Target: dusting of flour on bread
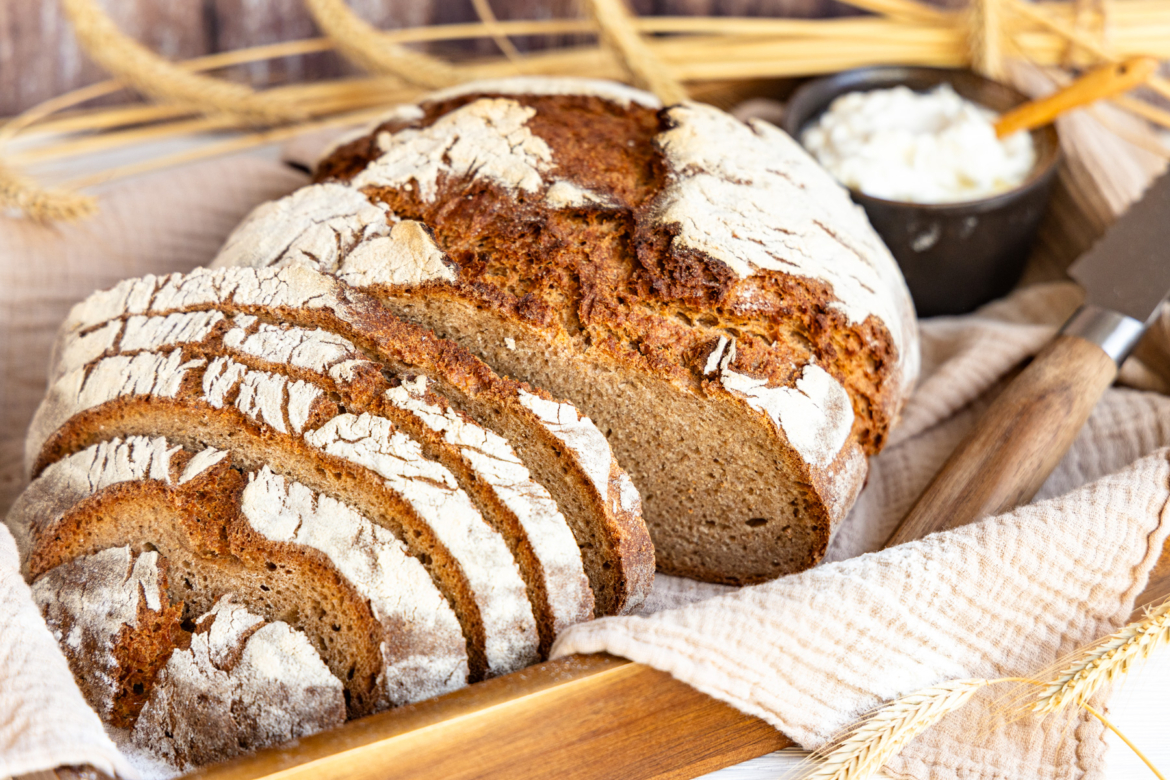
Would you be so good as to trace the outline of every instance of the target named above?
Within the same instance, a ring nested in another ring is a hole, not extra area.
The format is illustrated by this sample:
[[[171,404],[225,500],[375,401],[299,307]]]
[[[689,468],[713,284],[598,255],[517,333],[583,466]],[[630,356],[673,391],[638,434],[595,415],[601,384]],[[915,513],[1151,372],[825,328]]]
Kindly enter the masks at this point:
[[[342,684],[333,676],[303,633],[282,622],[268,623],[234,602],[230,596],[223,596],[206,615],[199,618],[189,648],[176,650],[158,675],[151,694],[131,732],[130,739],[136,745],[182,770],[297,738],[342,724],[346,718]]]
[[[542,172],[552,165],[552,153],[546,142],[532,133],[525,124],[536,112],[512,99],[480,99],[443,116],[430,126],[422,129],[409,128],[394,134],[380,133],[377,140],[382,154],[353,179],[351,184],[354,188],[417,186],[423,199],[429,201],[436,197],[439,176],[456,177],[471,176],[490,180],[508,189],[534,193],[544,186]]]
[[[905,349],[913,340],[908,296],[888,295],[889,290],[905,289],[895,262],[846,190],[831,179],[792,138],[764,122],[746,124],[719,110],[696,102],[666,109],[672,126],[656,139],[672,172],[656,206],[656,219],[662,225],[678,225],[677,245],[704,253],[726,264],[738,278],[748,277],[762,269],[822,280],[831,285],[836,300],[829,305],[843,313],[852,324],[874,315],[891,333],[900,359],[916,361],[916,351]]]
[[[369,603],[372,610],[394,643],[382,642],[384,665],[382,684],[387,702],[394,707],[446,693],[466,684],[468,672],[467,656],[461,628],[450,606],[436,590],[423,566],[407,553],[405,546],[389,531],[374,524],[347,505],[328,496],[319,496],[303,485],[275,474],[266,466],[251,475],[240,502],[243,515],[254,529],[270,540],[308,546],[325,554],[341,573]],[[400,650],[403,635],[413,639],[406,654]]]

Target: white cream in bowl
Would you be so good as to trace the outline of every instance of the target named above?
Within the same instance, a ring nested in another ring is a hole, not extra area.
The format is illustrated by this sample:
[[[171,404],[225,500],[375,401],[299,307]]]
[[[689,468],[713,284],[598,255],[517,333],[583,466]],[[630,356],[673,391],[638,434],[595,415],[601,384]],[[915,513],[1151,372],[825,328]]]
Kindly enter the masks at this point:
[[[1030,133],[1021,131],[1001,140],[996,138],[993,125],[997,113],[960,97],[949,84],[944,84],[928,92],[918,93],[906,87],[848,93],[834,99],[826,112],[802,132],[800,141],[842,184],[873,197],[913,203],[947,203],[982,199],[1014,188],[1025,181],[1037,158]]]

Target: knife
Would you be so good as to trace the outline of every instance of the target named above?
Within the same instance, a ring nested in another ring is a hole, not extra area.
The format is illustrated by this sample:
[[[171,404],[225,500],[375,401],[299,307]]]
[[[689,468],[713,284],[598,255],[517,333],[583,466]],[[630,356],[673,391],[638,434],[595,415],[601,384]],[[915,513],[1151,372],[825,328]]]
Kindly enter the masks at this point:
[[[1086,300],[1052,340],[999,396],[937,474],[888,542],[887,547],[915,539],[936,531],[957,527],[1010,509],[1031,499],[1070,447],[1101,395],[1114,382],[1121,364],[1137,344],[1170,291],[1170,174],[1163,174],[1068,272],[1086,291]]]

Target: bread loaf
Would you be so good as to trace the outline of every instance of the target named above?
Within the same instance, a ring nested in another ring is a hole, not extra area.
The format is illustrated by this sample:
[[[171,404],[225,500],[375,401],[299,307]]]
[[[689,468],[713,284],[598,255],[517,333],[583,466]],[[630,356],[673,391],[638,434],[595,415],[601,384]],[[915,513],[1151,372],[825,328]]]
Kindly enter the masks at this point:
[[[442,694],[474,681],[519,669],[545,656],[560,630],[600,612],[629,612],[645,598],[653,573],[653,554],[636,491],[591,421],[541,391],[498,376],[464,349],[395,318],[376,300],[312,269],[234,269],[131,280],[75,306],[55,343],[48,391],[25,441],[30,484],[6,518],[48,619],[57,629],[88,699],[125,742],[178,771],[328,727],[345,719]],[[109,582],[95,605],[88,582]]]
[[[761,121],[745,124],[710,106],[692,103],[663,108],[649,95],[608,83],[568,79],[515,79],[462,86],[403,108],[338,146],[318,164],[315,183],[255,211],[228,241],[214,265],[265,267],[310,266],[374,294],[397,315],[458,343],[496,369],[570,400],[599,426],[640,492],[661,570],[726,583],[759,582],[818,562],[865,479],[868,456],[880,450],[914,383],[919,355],[912,305],[896,265],[857,205],[788,135]]]

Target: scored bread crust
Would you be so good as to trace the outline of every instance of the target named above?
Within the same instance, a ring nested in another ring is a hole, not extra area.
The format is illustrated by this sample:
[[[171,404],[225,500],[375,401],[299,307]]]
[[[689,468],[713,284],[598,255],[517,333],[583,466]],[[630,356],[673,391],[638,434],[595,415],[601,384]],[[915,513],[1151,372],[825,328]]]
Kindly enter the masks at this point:
[[[172,613],[181,610],[167,601],[166,560],[153,550],[136,554],[128,547],[117,547],[74,558],[44,573],[32,586],[33,596],[57,638],[88,703],[116,728],[129,729],[129,740],[182,771],[199,764],[286,741],[340,725],[346,718],[342,683],[332,675],[305,635],[282,622],[267,622],[224,597],[195,622],[193,634],[179,627]]]
[[[175,650],[161,671],[130,735],[130,742],[182,771],[293,740],[340,725],[346,719],[341,683],[332,675],[304,634],[282,621],[268,622],[224,595],[209,612],[197,618],[189,646]]]
[[[460,618],[467,640],[473,679],[509,672],[534,662],[537,645],[535,623],[523,580],[503,540],[485,521],[447,469],[423,457],[420,446],[383,417],[344,411],[318,387],[274,373],[251,370],[225,356],[209,359],[176,348],[168,353],[142,352],[105,358],[66,374],[51,387],[35,416],[29,435],[37,469],[112,435],[160,435],[189,447],[211,446],[230,452],[238,463],[255,470],[268,466],[355,508],[402,539],[427,569]]]
[[[547,490],[533,480],[506,439],[473,423],[427,389],[426,377],[386,378],[382,367],[365,357],[351,342],[327,331],[261,322],[248,314],[229,318],[214,310],[146,317],[139,315],[109,324],[122,327],[102,357],[133,354],[145,350],[165,350],[180,346],[209,360],[221,355],[245,366],[309,382],[339,400],[348,411],[386,417],[421,444],[425,455],[449,468],[488,520],[509,544],[525,578],[540,632],[540,656],[545,657],[555,637],[570,625],[593,617],[593,597],[573,534]],[[51,379],[56,380],[93,356],[71,349],[67,340]]]
[[[422,374],[448,403],[487,430],[507,438],[532,476],[549,491],[577,535],[599,614],[624,614],[639,607],[652,585],[655,554],[642,518],[637,491],[611,454],[603,434],[569,405],[556,402],[545,392],[499,376],[464,349],[393,316],[373,298],[323,274],[299,267],[284,269],[226,269],[127,281],[108,291],[95,294],[72,310],[54,346],[53,364],[81,364],[111,350],[126,318],[212,310],[231,316],[245,313],[270,323],[283,322],[340,335],[378,363],[401,375]],[[31,470],[39,456],[39,442],[49,434],[35,421],[26,446],[26,463]]]
[[[461,344],[497,369],[569,399],[598,424],[642,491],[662,570],[731,583],[760,581],[814,564],[865,482],[866,456],[880,450],[919,370],[913,307],[896,265],[856,205],[788,136],[763,122],[742,123],[709,106],[687,103],[655,111],[652,98],[633,100],[602,84],[519,78],[439,93],[339,145],[319,164],[315,184],[257,209],[229,239],[213,266],[311,266],[373,293],[395,312]]]
[[[230,593],[270,620],[294,616],[297,628],[307,631],[337,677],[345,682],[350,708],[355,716],[445,693],[464,685],[468,676],[467,652],[460,625],[420,564],[407,554],[401,542],[347,506],[264,469],[242,476],[224,452],[208,449],[192,453],[161,438],[134,437],[102,442],[51,464],[20,497],[8,517],[27,577],[33,580],[73,558],[118,545],[162,550],[181,574],[171,578],[171,602],[186,603],[198,613],[209,609],[222,593]]]
[[[182,640],[182,608],[171,604],[167,596],[166,562],[154,550],[135,555],[128,547],[107,549],[60,564],[32,583],[32,596],[64,653],[86,701],[103,720],[117,727],[128,727],[141,709],[158,671]]]

